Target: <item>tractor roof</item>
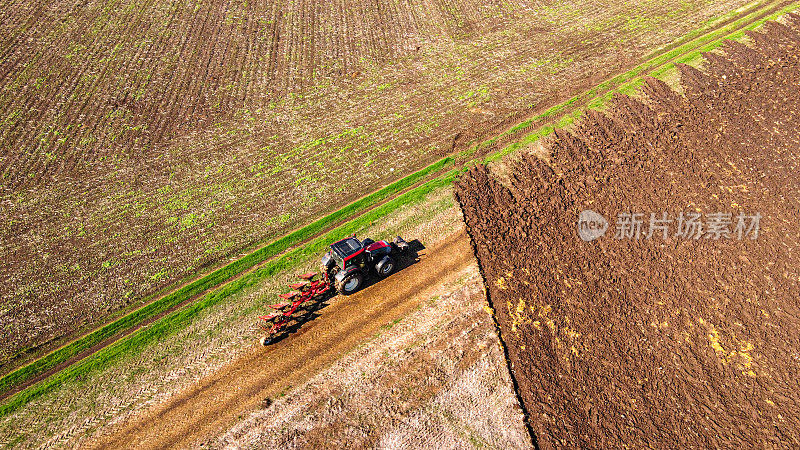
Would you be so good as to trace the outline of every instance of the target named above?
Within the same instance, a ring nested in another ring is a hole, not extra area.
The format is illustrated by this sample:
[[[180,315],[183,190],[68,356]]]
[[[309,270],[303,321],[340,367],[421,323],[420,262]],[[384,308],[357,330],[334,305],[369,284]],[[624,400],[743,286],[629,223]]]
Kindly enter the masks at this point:
[[[363,244],[359,240],[352,237],[348,237],[332,244],[330,248],[342,258],[345,258],[363,249]]]

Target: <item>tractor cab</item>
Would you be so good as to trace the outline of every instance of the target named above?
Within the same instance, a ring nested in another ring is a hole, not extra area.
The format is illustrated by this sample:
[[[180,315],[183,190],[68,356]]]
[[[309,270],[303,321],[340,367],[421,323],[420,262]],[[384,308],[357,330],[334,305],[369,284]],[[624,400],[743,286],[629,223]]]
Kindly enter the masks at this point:
[[[356,291],[370,273],[375,273],[381,277],[387,276],[393,272],[396,265],[392,255],[403,252],[408,248],[408,244],[398,236],[392,243],[384,240],[377,242],[371,239],[358,240],[354,235],[340,240],[330,245],[330,249],[322,258],[322,271],[340,294],[349,294]]]
[[[330,247],[332,251],[329,253],[340,269],[344,269],[351,265],[364,266],[365,262],[364,253],[365,247],[363,243],[354,237],[349,237],[333,243]]]

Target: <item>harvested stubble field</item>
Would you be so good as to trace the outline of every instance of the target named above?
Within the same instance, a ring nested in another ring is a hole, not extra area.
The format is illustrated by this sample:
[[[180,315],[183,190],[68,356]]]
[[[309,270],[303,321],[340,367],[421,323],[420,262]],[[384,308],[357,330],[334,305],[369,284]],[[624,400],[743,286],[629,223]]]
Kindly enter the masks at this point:
[[[514,163],[508,179],[501,181],[482,165],[468,172],[456,189],[525,408],[540,447],[792,447],[800,446],[800,313],[799,232],[800,190],[797,174],[800,150],[800,15],[787,18],[788,27],[771,21],[761,32],[749,34],[749,45],[729,41],[719,53],[707,54],[703,71],[680,65],[682,96],[655,79],[647,79],[642,100],[619,95],[606,113],[593,113],[570,131],[560,131],[552,138],[549,163],[528,155]],[[732,232],[739,212],[762,215],[758,237],[713,239],[708,213],[733,213]],[[668,212],[672,218],[697,211],[707,224],[699,239],[677,237],[677,219],[665,239],[660,230],[647,240],[649,213]],[[610,219],[607,236],[585,243],[578,235],[579,212],[589,209]],[[617,239],[615,225],[619,213],[644,213],[641,239]]]
[[[485,298],[476,264],[472,263],[454,292],[452,286],[442,289],[443,294],[433,296],[416,311],[397,323],[390,323],[383,327],[378,337],[362,346],[287,395],[277,399],[262,410],[255,411],[222,435],[211,441],[211,447],[228,448],[477,448],[515,449],[532,448],[492,319],[484,310]]]
[[[110,0],[10,1],[0,12],[0,211],[0,365],[25,349],[59,338],[261,242],[422,166],[452,151],[458,132],[487,129],[511,116],[552,104],[644,57],[647,53],[714,17],[743,5],[743,1],[654,2],[542,1],[326,2],[296,1],[285,2]]]

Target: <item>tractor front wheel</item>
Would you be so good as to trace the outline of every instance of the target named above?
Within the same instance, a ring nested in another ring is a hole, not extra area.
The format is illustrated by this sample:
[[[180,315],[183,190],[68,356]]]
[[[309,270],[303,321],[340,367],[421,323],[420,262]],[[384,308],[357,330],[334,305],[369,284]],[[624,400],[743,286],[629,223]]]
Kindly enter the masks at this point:
[[[356,291],[362,286],[364,279],[363,275],[359,272],[355,272],[346,277],[341,281],[336,283],[336,288],[339,293],[345,295],[351,294]]]

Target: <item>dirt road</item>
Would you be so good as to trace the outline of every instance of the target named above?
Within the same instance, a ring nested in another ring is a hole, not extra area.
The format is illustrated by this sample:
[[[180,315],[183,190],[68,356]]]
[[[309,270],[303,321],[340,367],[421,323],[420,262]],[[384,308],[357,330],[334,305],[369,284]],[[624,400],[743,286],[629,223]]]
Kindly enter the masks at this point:
[[[218,372],[201,381],[193,387],[163,403],[114,427],[92,444],[94,448],[144,447],[149,448],[184,447],[210,439],[247,412],[260,407],[265,399],[272,397],[306,380],[353,347],[378,331],[381,326],[405,315],[419,305],[425,294],[474,261],[468,239],[462,229],[435,247],[419,252],[419,261],[385,280],[346,298],[338,297],[331,300],[330,305],[321,310],[321,316],[307,323],[296,333],[268,347],[256,346]]]

